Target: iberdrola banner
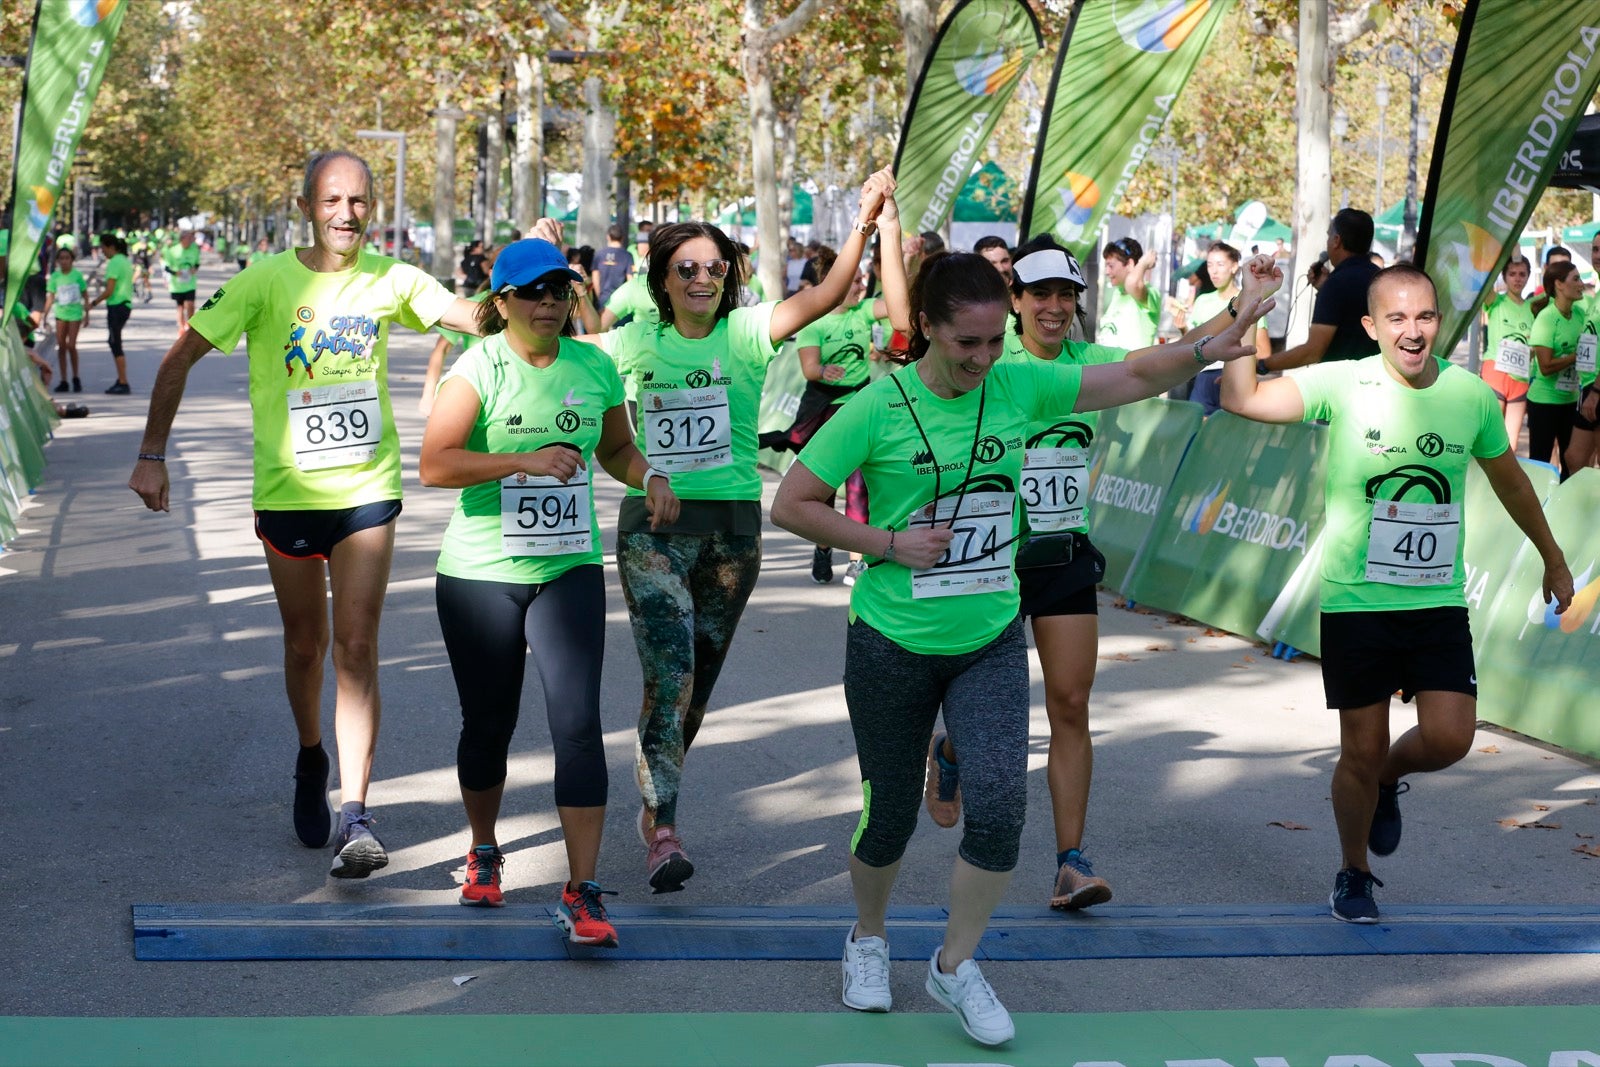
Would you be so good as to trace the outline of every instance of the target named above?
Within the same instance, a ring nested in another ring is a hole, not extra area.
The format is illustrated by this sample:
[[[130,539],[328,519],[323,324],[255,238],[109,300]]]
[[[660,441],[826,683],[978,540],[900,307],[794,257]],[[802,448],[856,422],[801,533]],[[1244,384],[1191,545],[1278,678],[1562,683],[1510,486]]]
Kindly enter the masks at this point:
[[[1600,5],[1590,0],[1469,0],[1462,19],[1440,118],[1413,259],[1427,270],[1437,285],[1442,320],[1434,351],[1448,353],[1463,335],[1478,304],[1517,245],[1513,238],[1521,232],[1600,82]]]
[[[910,232],[938,231],[949,216],[959,193],[982,154],[1001,113],[1042,44],[1039,22],[1023,0],[961,0],[940,28],[910,98],[894,166],[897,184],[896,195],[903,226]]]
[[[27,277],[65,185],[124,14],[123,0],[38,0],[24,82],[10,201],[12,225],[8,254],[8,276],[3,308],[10,308]]]
[[[1102,217],[1114,210],[1164,125],[1180,93],[1232,2],[1227,0],[1076,0],[1053,74],[1022,211],[1019,241],[1048,231],[1082,260],[1092,252]]]

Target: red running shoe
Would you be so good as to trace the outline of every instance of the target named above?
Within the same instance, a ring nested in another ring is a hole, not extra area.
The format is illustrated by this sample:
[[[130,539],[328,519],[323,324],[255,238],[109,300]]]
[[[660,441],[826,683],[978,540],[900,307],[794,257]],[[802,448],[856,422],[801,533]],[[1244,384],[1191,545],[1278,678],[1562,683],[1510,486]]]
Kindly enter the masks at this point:
[[[500,887],[501,869],[506,860],[496,845],[479,845],[468,855],[466,880],[459,897],[459,902],[465,906],[496,907],[504,906],[504,898]]]
[[[611,892],[602,890],[595,881],[579,882],[575,889],[570,881],[564,886],[560,905],[554,919],[555,924],[563,930],[572,943],[615,949],[618,944],[617,932],[608,919],[602,899],[603,895],[616,895]]]

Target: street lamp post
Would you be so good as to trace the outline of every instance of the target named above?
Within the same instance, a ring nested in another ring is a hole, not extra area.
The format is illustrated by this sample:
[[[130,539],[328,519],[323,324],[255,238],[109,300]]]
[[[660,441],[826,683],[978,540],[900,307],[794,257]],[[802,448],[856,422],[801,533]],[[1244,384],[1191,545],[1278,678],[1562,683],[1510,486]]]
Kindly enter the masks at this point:
[[[356,137],[363,138],[385,140],[395,140],[397,147],[395,186],[394,223],[394,258],[403,258],[404,246],[404,236],[406,231],[405,206],[405,169],[406,135],[403,131],[372,130],[357,130]],[[439,235],[434,235],[437,243]]]

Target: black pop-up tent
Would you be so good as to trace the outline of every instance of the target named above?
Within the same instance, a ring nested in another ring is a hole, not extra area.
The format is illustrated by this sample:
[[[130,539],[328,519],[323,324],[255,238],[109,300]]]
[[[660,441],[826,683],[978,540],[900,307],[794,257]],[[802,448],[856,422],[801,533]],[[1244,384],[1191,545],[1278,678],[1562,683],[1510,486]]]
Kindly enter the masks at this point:
[[[1583,116],[1566,147],[1549,182],[1550,188],[1581,189],[1600,196],[1600,114]]]

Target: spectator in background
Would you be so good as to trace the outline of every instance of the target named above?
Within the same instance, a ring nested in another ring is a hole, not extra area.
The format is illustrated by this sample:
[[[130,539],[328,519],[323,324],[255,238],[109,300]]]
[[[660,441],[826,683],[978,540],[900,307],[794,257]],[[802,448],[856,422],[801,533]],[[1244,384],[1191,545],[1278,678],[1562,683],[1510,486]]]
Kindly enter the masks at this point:
[[[1368,334],[1361,320],[1368,312],[1367,288],[1379,269],[1369,258],[1375,225],[1369,212],[1346,207],[1334,215],[1327,236],[1327,257],[1332,270],[1318,290],[1307,341],[1258,362],[1258,370],[1277,371],[1328,361],[1360,359],[1379,353],[1377,342]]]
[[[1100,315],[1097,342],[1130,350],[1148,347],[1154,343],[1160,312],[1160,294],[1146,284],[1149,271],[1156,265],[1154,251],[1145,251],[1137,240],[1130,236],[1109,243],[1103,248],[1102,257],[1111,293]]]
[[[598,307],[604,308],[611,295],[627,278],[633,271],[634,258],[625,248],[626,233],[621,223],[614,223],[607,229],[607,246],[595,254],[593,265],[588,277]]]
[[[801,288],[802,273],[806,265],[805,249],[797,239],[790,237],[787,243],[787,258],[785,264],[785,296],[791,296]]]
[[[799,288],[804,289],[815,285],[826,272],[819,267],[819,257],[824,247],[817,239],[813,238],[805,243],[804,248],[805,261],[801,271]],[[829,264],[834,260],[830,256]]]
[[[1225,311],[1236,311],[1240,289],[1237,278],[1242,257],[1237,249],[1219,240],[1211,245],[1206,254],[1206,273],[1214,291],[1196,297],[1190,319],[1196,325],[1203,324]],[[1209,416],[1221,406],[1220,383],[1223,363],[1215,360],[1197,375],[1189,399],[1202,405],[1205,415]],[[1252,333],[1257,360],[1265,359],[1272,351],[1265,325],[1258,325]]]
[[[591,275],[595,251],[592,246],[583,245],[566,248],[565,254],[569,268],[579,271],[586,279]]]
[[[1523,295],[1530,277],[1531,263],[1518,250],[1500,271],[1506,289],[1489,302],[1481,316],[1488,330],[1480,375],[1494,392],[1502,410],[1509,440],[1514,450],[1519,445],[1529,389],[1529,344],[1535,316]],[[1503,362],[1520,374],[1514,376],[1501,366]]]
[[[978,240],[973,246],[973,250],[994,265],[1009,287],[1013,280],[1012,261],[1012,253],[1006,241],[997,235],[986,235]]]
[[[474,239],[468,245],[459,264],[463,275],[463,290],[466,295],[476,294],[482,286],[486,276],[483,266],[484,248],[482,241]]]
[[[1570,251],[1562,245],[1552,245],[1545,250],[1543,262],[1546,271],[1553,262],[1571,262],[1572,258]],[[1547,292],[1542,282],[1530,297],[1530,309],[1533,315],[1537,316],[1550,302],[1552,294]]]

